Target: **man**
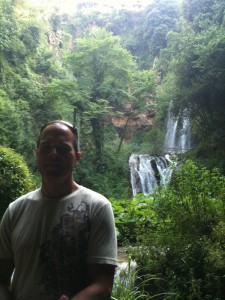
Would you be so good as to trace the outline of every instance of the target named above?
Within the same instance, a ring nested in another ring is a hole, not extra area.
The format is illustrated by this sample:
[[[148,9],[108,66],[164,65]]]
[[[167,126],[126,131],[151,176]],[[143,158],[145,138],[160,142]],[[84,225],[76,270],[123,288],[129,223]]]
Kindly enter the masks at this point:
[[[79,185],[73,180],[73,168],[80,157],[78,146],[77,132],[69,123],[59,120],[55,120],[42,127],[38,140],[36,152],[37,165],[42,179],[42,187],[21,197],[10,204],[2,220],[0,230],[0,300],[68,300],[106,300],[111,299],[111,294],[115,268],[117,264],[117,252],[114,220],[110,202],[103,196]]]

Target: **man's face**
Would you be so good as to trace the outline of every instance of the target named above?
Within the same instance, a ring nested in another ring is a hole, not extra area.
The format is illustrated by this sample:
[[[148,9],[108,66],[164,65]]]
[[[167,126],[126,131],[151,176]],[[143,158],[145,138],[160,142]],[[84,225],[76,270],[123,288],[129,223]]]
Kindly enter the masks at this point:
[[[39,142],[39,145],[36,151],[36,156],[38,168],[41,175],[45,178],[53,178],[66,177],[71,178],[73,170],[76,160],[76,154],[74,148],[74,135],[66,125],[58,123],[54,123],[49,125],[42,131]]]

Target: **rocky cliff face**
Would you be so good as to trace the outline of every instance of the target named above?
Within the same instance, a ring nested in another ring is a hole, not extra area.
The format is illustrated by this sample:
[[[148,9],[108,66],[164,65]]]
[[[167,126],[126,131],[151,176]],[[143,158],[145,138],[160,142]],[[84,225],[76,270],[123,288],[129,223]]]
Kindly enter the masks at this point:
[[[111,123],[115,126],[118,133],[121,138],[124,134],[123,140],[124,138],[124,141],[131,139],[136,131],[141,128],[144,130],[148,130],[152,128],[154,126],[155,122],[155,112],[153,111],[149,111],[141,113],[133,114],[130,116],[126,114],[111,117]]]

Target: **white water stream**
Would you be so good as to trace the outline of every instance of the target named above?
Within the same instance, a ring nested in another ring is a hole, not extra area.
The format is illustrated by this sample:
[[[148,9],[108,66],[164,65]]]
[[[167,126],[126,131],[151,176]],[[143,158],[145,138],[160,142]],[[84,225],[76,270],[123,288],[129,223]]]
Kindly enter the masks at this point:
[[[118,260],[119,266],[117,267],[114,279],[114,285],[113,289],[115,293],[116,291],[121,284],[126,288],[131,288],[134,284],[136,273],[135,275],[135,270],[137,265],[135,261],[130,260],[125,249],[119,247],[118,250]]]
[[[165,157],[160,156],[142,155],[138,155],[134,154],[130,156],[129,162],[133,195],[135,195],[139,193],[143,193],[145,195],[152,194],[155,188],[161,185],[167,184],[170,180],[173,168],[175,163],[171,161],[168,155],[165,155]]]
[[[185,153],[191,149],[191,127],[190,120],[187,110],[175,118],[169,109],[166,125],[166,132],[164,144],[164,153],[167,153],[163,156],[160,156],[144,154],[140,155],[136,154],[132,154],[129,159],[130,172],[131,180],[132,191],[134,196],[139,193],[143,193],[145,195],[152,194],[157,187],[167,184],[170,181],[173,170],[177,163],[171,159],[170,156],[172,154]]]
[[[184,153],[191,149],[191,128],[190,119],[187,112],[185,111],[181,114],[178,116],[173,116],[170,110],[169,111],[166,124],[166,134],[164,144],[164,152],[172,154],[176,153]]]

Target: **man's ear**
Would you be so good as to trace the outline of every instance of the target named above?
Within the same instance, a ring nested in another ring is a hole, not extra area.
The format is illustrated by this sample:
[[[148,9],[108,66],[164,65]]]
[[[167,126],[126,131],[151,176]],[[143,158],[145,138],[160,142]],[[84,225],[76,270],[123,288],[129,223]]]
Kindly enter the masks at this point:
[[[80,153],[79,151],[75,153],[76,159],[76,161],[79,161],[81,157],[81,151]]]

